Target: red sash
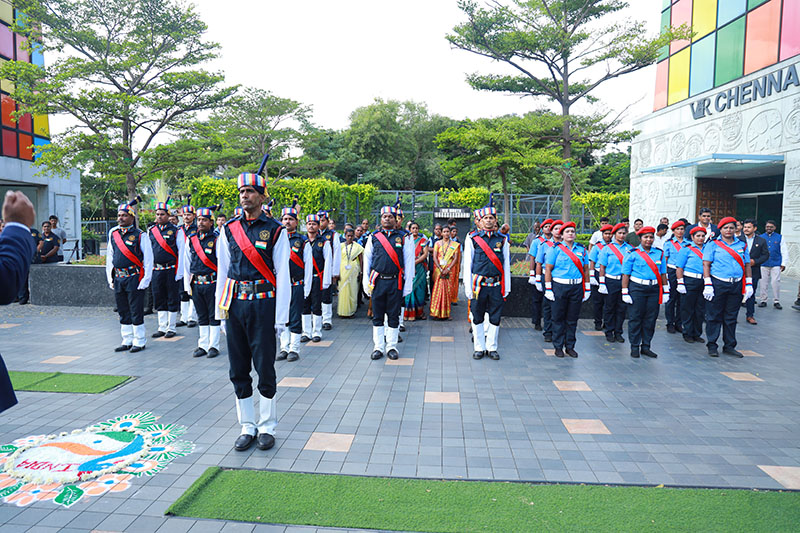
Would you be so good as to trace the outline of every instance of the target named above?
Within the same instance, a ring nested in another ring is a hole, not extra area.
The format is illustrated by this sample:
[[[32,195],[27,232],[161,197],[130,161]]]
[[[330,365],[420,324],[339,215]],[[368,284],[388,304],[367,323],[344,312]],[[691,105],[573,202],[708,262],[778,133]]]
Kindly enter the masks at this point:
[[[196,254],[203,264],[215,272],[218,270],[217,265],[212,262],[207,256],[204,251],[197,235],[193,235],[190,239],[191,243]]]
[[[663,294],[662,279],[657,266],[650,256],[642,251],[642,250],[637,248],[636,250],[653,272],[655,276],[658,283],[659,295],[659,304],[661,304],[663,299]]]
[[[746,272],[745,265],[743,260],[737,252],[731,248],[720,239],[714,241],[723,249],[729,253],[736,261],[742,269],[743,273],[742,280],[742,294],[745,294],[746,282],[746,277],[745,279]]]
[[[688,246],[688,248],[698,256],[701,260],[703,259],[703,255],[701,250],[699,248],[691,247],[693,246]]]
[[[290,254],[290,260],[296,264],[299,268],[304,269],[305,267],[303,260],[300,257],[294,249],[291,249]]]
[[[139,268],[139,281],[141,282],[144,276],[143,262],[132,252],[124,242],[120,234],[120,230],[115,230],[112,234],[116,247],[121,251],[123,255]]]
[[[398,256],[396,252],[387,238],[381,231],[378,231],[373,234],[383,247],[391,260],[399,270],[398,281],[398,289],[403,290],[403,272],[404,270],[400,263]]]
[[[257,250],[246,234],[244,230],[240,219],[234,219],[228,226],[235,241],[251,264],[256,268],[261,275],[277,289],[275,274],[266,264]]]
[[[320,285],[320,291],[324,290],[323,287],[323,274],[324,272],[319,269],[317,265],[316,261],[313,255],[313,248],[312,250],[312,265],[319,279]],[[308,245],[312,245],[312,241],[309,241]],[[316,238],[313,242],[314,243],[318,242]],[[325,241],[324,236],[323,239],[323,244]],[[303,266],[304,269],[304,263]]]
[[[621,265],[624,261],[624,259],[622,254],[620,250],[613,244],[615,243],[610,243],[608,246],[617,258]]]
[[[674,247],[677,251],[680,251],[681,247],[681,245],[676,241],[672,239],[670,239],[670,243],[671,241]]]
[[[584,269],[583,264],[579,258],[568,248],[562,243],[558,243],[557,245],[572,261],[581,273],[581,280],[584,276]]]
[[[502,263],[486,241],[476,234],[472,241],[476,242],[488,258],[501,274],[501,294],[505,294],[505,272]]]
[[[179,259],[178,256],[167,243],[160,231],[158,226],[152,226],[151,231],[155,237],[157,242],[165,252],[166,251],[176,259],[175,270],[177,271],[178,267],[178,263]]]

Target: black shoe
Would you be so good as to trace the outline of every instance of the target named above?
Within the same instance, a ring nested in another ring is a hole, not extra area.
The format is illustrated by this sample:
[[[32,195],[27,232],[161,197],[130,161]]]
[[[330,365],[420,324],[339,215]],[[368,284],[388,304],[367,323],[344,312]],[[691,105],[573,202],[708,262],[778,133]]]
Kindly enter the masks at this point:
[[[640,356],[640,352],[639,347],[632,347],[631,349],[630,356],[633,358],[639,358]]]
[[[796,301],[795,299],[794,306],[800,306],[800,299],[799,297]]]
[[[742,358],[745,356],[740,352],[733,348],[723,348],[722,352],[725,354],[733,356],[733,357]]]
[[[372,352],[371,356],[370,356],[372,360],[377,360],[383,357],[383,353],[381,351],[377,350],[376,350]]]
[[[329,323],[323,323],[322,328],[322,330],[330,330],[332,329],[332,325]]]
[[[683,335],[683,340],[688,343],[694,343],[695,341],[693,337],[687,335]]]
[[[389,349],[386,355],[387,355],[388,359],[392,360],[396,360],[399,358],[399,354],[397,350],[395,349]]]
[[[621,336],[623,335],[615,335],[615,342],[620,343],[625,343],[625,341],[624,337]]]
[[[144,350],[145,348],[145,346],[132,346],[130,349],[130,353],[136,353]]]
[[[402,343],[403,341],[403,340],[402,336],[398,335],[398,343]]]
[[[256,440],[256,436],[247,434],[241,434],[236,440],[233,448],[237,451],[244,451],[250,448]]]
[[[176,327],[183,327],[187,326],[187,323],[181,320],[180,320],[176,323]]]
[[[21,301],[20,299],[18,303],[21,305],[24,305],[29,303],[29,300],[27,299],[22,299]]]
[[[275,440],[273,436],[267,433],[259,433],[256,438],[257,442],[257,448],[260,450],[267,450],[272,448],[275,444]]]
[[[543,339],[545,343],[552,343],[552,335],[544,335]]]
[[[645,356],[653,358],[657,358],[659,356],[649,348],[642,347],[641,350],[641,355],[645,355]]]
[[[400,325],[399,327],[399,331],[401,332],[405,332],[406,330],[405,326],[404,325]]]
[[[473,359],[478,360],[482,359],[484,356],[484,351],[477,350],[473,352]]]
[[[219,351],[218,349],[211,347],[208,352],[207,358],[214,358],[218,356],[220,352]]]
[[[187,327],[190,328],[192,328],[197,327],[198,323],[195,321],[191,320],[187,323]]]
[[[778,302],[775,302],[774,304],[774,308],[777,309],[781,310],[782,309],[782,305]]]
[[[493,360],[499,360],[500,358],[499,353],[496,351],[489,351],[488,353],[488,357]]]
[[[316,343],[321,341],[321,337],[319,336],[313,336],[311,340]]]
[[[542,331],[542,327],[541,324],[535,324],[534,327],[535,330],[538,331]]]
[[[165,335],[165,338],[172,338],[176,336],[176,332],[172,331],[167,331]]]
[[[596,331],[602,331],[603,329],[603,325],[601,324],[595,323],[594,327]]]
[[[693,337],[694,342],[699,343],[705,343],[705,341],[702,337],[696,336],[697,337]]]
[[[711,357],[719,357],[719,353],[717,348],[715,347],[709,347],[708,350],[708,355]]]
[[[207,351],[202,348],[198,347],[198,348],[194,350],[192,356],[196,358],[205,356],[209,353]]]
[[[676,331],[675,325],[669,324],[668,323],[667,328],[668,333],[675,333]]]
[[[578,353],[573,349],[575,348],[567,348],[566,351],[567,355],[568,355],[573,358],[577,358],[578,357]]]
[[[299,354],[296,352],[289,352],[287,356],[287,361],[289,362],[293,362],[299,360]]]
[[[163,337],[167,334],[166,333],[159,330],[152,334],[151,338],[158,338]]]
[[[310,341],[311,340],[308,336],[304,335],[302,335],[300,341],[302,343],[306,343]]]
[[[555,353],[553,354],[557,357],[562,358],[565,356],[564,352],[562,348],[555,348]]]
[[[677,333],[683,333],[683,329],[681,324],[675,324],[674,327]]]
[[[144,309],[143,310],[143,315],[149,315],[153,314],[153,309],[151,308],[146,308]]]
[[[792,305],[792,308],[796,310],[800,311],[800,304],[796,304]]]
[[[131,345],[122,345],[117,347],[113,350],[116,352],[120,352],[127,351],[131,349]]]
[[[276,357],[275,360],[278,361],[286,360],[288,356],[288,352],[283,350],[282,349]]]
[[[766,302],[759,302],[758,307],[761,307],[762,308],[767,306]]]
[[[612,343],[616,342],[615,341],[615,338],[613,334],[606,334],[605,339],[606,337],[607,342]]]
[[[460,305],[456,302],[454,302],[450,304],[452,305],[450,306],[455,306]]]

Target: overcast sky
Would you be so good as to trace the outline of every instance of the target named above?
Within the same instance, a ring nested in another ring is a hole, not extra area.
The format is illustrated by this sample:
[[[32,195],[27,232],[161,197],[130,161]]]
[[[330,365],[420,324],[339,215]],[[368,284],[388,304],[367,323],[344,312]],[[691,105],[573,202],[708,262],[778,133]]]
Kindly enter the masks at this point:
[[[375,98],[424,101],[431,112],[458,119],[496,116],[511,113],[521,114],[542,106],[534,100],[475,91],[465,83],[465,74],[477,71],[487,74],[498,67],[487,59],[451,48],[444,36],[465,19],[454,0],[406,0],[400,3],[381,0],[294,0],[289,2],[270,0],[243,0],[223,2],[216,0],[193,0],[202,17],[209,27],[209,38],[221,44],[221,57],[214,67],[225,71],[228,82],[257,87],[313,106],[315,124],[326,128],[343,129],[349,124],[349,114],[357,107],[367,105]],[[634,119],[652,111],[656,67],[649,68],[608,83],[596,93],[607,108],[618,111],[631,104],[626,126]],[[658,30],[660,2],[634,0],[624,15],[647,22],[652,34]]]

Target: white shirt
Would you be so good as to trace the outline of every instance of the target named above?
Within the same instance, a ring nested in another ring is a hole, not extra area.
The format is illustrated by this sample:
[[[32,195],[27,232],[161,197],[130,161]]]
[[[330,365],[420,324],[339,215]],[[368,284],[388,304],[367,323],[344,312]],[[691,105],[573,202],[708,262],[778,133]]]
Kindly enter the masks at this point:
[[[660,237],[657,235],[654,236],[654,242],[653,246],[654,246],[663,250],[666,242],[669,241],[670,237],[669,235],[665,233],[665,235]]]
[[[148,232],[142,232],[140,239],[140,246],[143,256],[143,264],[144,274],[142,279],[138,286],[138,290],[143,290],[148,287],[152,279],[153,261],[152,247],[150,246]],[[120,227],[116,226],[110,230],[108,235],[106,255],[106,274],[108,283],[111,287],[114,279],[113,274],[113,253],[114,241],[111,235],[115,231]]]
[[[592,235],[589,242],[592,246],[598,243],[603,241],[603,238],[602,233],[599,229],[592,234]]]

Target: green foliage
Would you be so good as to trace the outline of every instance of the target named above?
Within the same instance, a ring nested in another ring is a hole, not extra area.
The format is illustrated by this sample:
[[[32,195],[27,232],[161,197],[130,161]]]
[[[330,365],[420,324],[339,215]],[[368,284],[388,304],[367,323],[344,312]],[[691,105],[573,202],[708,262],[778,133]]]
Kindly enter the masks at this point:
[[[598,192],[588,192],[572,196],[574,202],[585,206],[592,216],[593,223],[598,224],[601,217],[606,216],[612,219],[616,218],[619,211],[621,217],[627,216],[630,196],[627,192],[614,193]]]
[[[441,189],[438,191],[440,195],[440,203],[449,203],[454,206],[467,208],[474,210],[487,205],[489,197],[489,191],[484,187],[464,187],[457,189]]]
[[[589,190],[614,193],[628,191],[630,187],[630,150],[623,152],[616,151],[605,154],[602,157],[601,162],[589,168],[586,186]]]

